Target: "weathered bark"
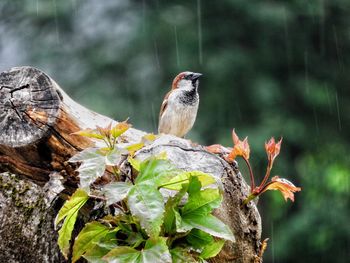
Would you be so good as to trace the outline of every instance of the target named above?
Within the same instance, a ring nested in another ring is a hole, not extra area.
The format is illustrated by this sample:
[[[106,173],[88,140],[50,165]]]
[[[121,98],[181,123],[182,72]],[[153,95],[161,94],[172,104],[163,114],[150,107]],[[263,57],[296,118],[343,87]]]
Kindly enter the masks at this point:
[[[62,202],[57,197],[61,191],[70,194],[77,186],[77,174],[67,160],[75,153],[93,144],[90,140],[71,134],[81,129],[105,126],[114,121],[109,118],[90,111],[70,99],[54,81],[44,73],[31,67],[19,67],[0,74],[0,262],[65,262],[59,252],[56,244],[57,234],[53,229],[53,220]],[[259,251],[261,230],[260,216],[254,203],[242,208],[241,204],[248,192],[248,187],[238,170],[216,155],[210,153],[200,146],[195,146],[186,140],[164,134],[148,146],[136,153],[137,158],[143,159],[160,152],[166,152],[169,159],[180,168],[187,170],[200,170],[214,175],[222,180],[225,192],[222,206],[215,214],[231,227],[236,237],[236,243],[227,243],[224,249],[212,262],[252,262]],[[135,129],[129,129],[126,134],[126,140],[137,143],[145,133]]]

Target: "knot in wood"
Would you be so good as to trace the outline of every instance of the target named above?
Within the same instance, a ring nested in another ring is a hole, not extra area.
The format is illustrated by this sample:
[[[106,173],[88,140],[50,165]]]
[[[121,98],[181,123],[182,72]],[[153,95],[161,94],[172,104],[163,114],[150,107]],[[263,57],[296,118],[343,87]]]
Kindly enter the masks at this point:
[[[34,142],[46,136],[50,131],[50,126],[55,123],[59,112],[60,99],[49,76],[37,69],[30,67],[17,67],[4,72],[0,73],[0,144],[12,147],[20,147]]]

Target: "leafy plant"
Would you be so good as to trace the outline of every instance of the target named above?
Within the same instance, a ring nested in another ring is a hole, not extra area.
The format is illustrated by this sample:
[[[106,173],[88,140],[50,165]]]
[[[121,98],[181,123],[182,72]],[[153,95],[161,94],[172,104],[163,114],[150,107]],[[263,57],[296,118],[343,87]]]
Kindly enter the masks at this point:
[[[218,208],[222,201],[222,193],[220,183],[211,175],[198,171],[186,172],[178,169],[162,155],[141,161],[133,158],[134,153],[148,143],[155,139],[154,135],[146,135],[139,144],[124,144],[123,134],[131,126],[125,122],[113,126],[81,131],[76,134],[88,137],[104,143],[101,147],[91,147],[70,158],[70,162],[79,162],[80,187],[63,206],[56,219],[56,226],[65,218],[59,233],[59,246],[65,257],[69,256],[71,234],[80,209],[90,197],[97,202],[101,202],[111,210],[110,214],[87,223],[74,240],[71,259],[73,263],[83,257],[90,262],[197,262],[216,256],[221,250],[226,240],[234,241],[234,237],[228,226],[212,215],[213,209]],[[97,184],[96,179],[104,177],[103,185]],[[128,165],[132,167],[131,172],[122,168]]]
[[[243,205],[247,204],[247,203],[263,193],[269,190],[277,190],[281,192],[285,200],[289,199],[294,202],[294,193],[300,191],[302,188],[294,186],[291,182],[286,179],[275,176],[268,182],[275,158],[279,155],[282,142],[282,138],[276,143],[275,139],[271,138],[268,142],[265,142],[265,150],[267,154],[268,159],[268,163],[265,175],[260,185],[256,187],[253,173],[251,165],[249,160],[250,154],[250,148],[247,136],[242,142],[237,135],[234,129],[232,132],[232,136],[234,147],[230,150],[226,148],[221,145],[217,144],[206,147],[207,150],[213,153],[218,153],[223,154],[225,159],[229,162],[232,163],[236,158],[238,156],[242,157],[248,167],[250,179],[250,195],[244,200]]]

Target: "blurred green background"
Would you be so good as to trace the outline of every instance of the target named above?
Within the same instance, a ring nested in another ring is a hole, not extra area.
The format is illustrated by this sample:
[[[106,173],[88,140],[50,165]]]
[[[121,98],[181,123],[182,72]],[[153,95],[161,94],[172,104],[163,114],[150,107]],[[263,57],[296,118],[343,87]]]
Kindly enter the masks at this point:
[[[91,109],[119,120],[129,117],[134,127],[151,132],[156,132],[160,104],[174,76],[180,71],[189,70],[204,73],[200,86],[201,103],[196,123],[188,138],[206,145],[216,143],[231,146],[231,128],[234,128],[241,137],[249,136],[252,151],[251,158],[256,177],[261,178],[267,166],[263,143],[272,136],[284,138],[281,153],[272,172],[290,180],[303,189],[296,197],[296,201],[286,203],[277,191],[264,194],[258,205],[263,218],[263,236],[270,239],[264,262],[348,262],[350,255],[350,193],[349,189],[350,151],[350,0],[223,0],[219,1],[199,0],[190,1],[134,0],[1,0],[0,5],[0,71],[6,70],[13,66],[30,65],[42,69],[55,79],[72,98]]]

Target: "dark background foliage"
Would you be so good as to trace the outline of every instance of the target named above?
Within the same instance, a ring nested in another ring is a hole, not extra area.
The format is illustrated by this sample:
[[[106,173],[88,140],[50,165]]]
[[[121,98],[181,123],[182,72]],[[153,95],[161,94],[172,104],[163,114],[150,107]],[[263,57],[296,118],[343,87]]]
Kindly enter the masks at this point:
[[[350,256],[350,205],[349,182],[350,162],[349,158],[350,112],[349,68],[350,50],[350,1],[346,0],[266,0],[176,1],[146,0],[141,1],[123,0],[62,0],[2,0],[0,4],[0,71],[6,70],[13,66],[30,65],[42,69],[54,78],[76,101],[98,112],[119,120],[129,117],[134,127],[156,133],[159,106],[174,76],[180,71],[189,70],[203,73],[200,89],[201,101],[197,121],[188,138],[203,144],[219,143],[231,146],[231,129],[235,128],[240,137],[249,136],[252,152],[251,158],[256,176],[261,179],[266,163],[263,142],[272,136],[284,138],[281,153],[272,172],[292,181],[304,189],[296,195],[296,201],[286,203],[278,192],[268,192],[259,200],[259,208],[263,218],[263,237],[270,237],[269,247],[265,255],[265,262],[345,262]]]

